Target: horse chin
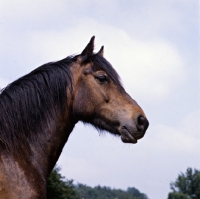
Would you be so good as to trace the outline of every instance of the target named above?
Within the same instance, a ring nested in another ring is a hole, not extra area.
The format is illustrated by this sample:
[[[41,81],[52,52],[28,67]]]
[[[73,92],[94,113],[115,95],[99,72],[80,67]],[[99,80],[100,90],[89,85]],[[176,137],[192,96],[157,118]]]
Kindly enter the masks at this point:
[[[96,119],[97,120],[94,120],[92,124],[98,129],[100,130],[107,131],[115,135],[117,135],[121,136],[121,138],[122,142],[127,143],[131,143],[135,144],[137,143],[137,139],[141,139],[138,137],[137,138],[133,136],[133,133],[130,133],[130,128],[128,128],[124,126],[123,126],[118,129],[117,128],[113,128],[113,125],[108,125],[108,123],[104,122],[104,121]]]
[[[124,129],[120,131],[121,137],[122,142],[127,143],[131,143],[136,144],[137,143],[137,139],[135,137],[134,138],[132,134],[130,134],[128,130]]]

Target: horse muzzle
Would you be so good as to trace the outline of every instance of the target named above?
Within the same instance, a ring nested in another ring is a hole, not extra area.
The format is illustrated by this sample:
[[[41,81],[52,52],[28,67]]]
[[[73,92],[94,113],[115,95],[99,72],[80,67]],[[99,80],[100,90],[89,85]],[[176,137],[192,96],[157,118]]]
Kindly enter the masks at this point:
[[[142,138],[144,135],[149,125],[149,124],[148,120],[141,115],[139,115],[134,123],[133,122],[127,122],[127,124],[121,126],[119,130],[119,132],[121,136],[121,140],[125,143],[137,143],[137,140]],[[131,125],[129,124],[131,123]]]

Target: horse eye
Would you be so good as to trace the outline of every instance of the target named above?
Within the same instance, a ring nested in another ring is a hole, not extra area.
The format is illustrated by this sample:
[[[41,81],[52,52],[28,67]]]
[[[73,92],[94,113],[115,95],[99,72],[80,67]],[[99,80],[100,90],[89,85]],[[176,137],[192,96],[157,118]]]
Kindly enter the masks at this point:
[[[101,83],[103,83],[109,80],[107,78],[105,75],[98,75],[100,76],[96,76],[95,79],[96,79]]]

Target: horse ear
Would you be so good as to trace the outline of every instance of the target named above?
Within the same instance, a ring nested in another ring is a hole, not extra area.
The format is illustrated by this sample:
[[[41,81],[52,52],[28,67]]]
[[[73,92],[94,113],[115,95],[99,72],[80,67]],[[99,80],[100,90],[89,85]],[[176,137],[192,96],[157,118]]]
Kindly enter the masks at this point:
[[[82,52],[81,55],[82,56],[89,56],[93,54],[94,46],[94,42],[95,36],[93,36],[90,40],[90,41]]]
[[[97,54],[103,57],[104,55],[104,47],[103,45]]]

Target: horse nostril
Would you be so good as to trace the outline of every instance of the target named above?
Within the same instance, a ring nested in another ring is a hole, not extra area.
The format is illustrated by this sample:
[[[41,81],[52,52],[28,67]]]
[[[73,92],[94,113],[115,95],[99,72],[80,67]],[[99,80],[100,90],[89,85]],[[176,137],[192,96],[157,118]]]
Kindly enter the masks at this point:
[[[147,119],[140,115],[139,115],[137,119],[137,126],[139,130],[141,130],[146,131],[146,130],[148,127],[149,123]]]
[[[143,126],[145,124],[146,120],[144,117],[140,116],[139,116],[137,120],[139,126]]]

